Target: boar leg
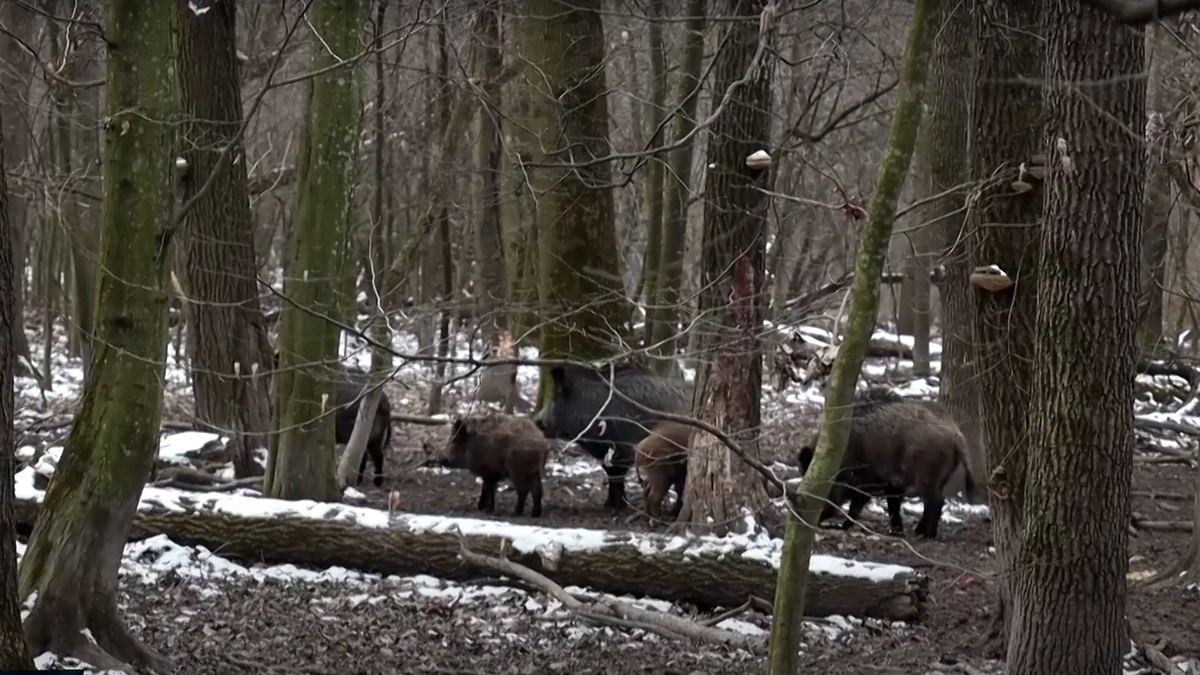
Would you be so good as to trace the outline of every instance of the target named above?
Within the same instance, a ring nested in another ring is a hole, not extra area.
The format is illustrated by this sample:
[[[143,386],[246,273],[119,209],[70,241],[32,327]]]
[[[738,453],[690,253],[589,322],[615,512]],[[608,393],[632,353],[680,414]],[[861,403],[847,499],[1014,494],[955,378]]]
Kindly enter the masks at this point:
[[[869,495],[863,492],[853,491],[850,497],[850,502],[846,519],[842,525],[842,529],[851,529],[859,519],[861,512],[870,499]]]
[[[531,516],[537,518],[542,516],[542,505],[543,489],[541,477],[539,476],[534,479],[531,487],[532,499],[532,503]]]
[[[625,493],[625,487],[624,483],[628,467],[621,464],[613,464],[604,467],[607,477],[608,496],[605,503],[605,507],[618,511],[623,510],[627,505]]]
[[[491,478],[485,478],[481,489],[480,506],[480,510],[489,513],[494,513],[495,509],[495,501],[497,485],[498,481]]]
[[[904,493],[893,488],[888,490],[886,494],[886,500],[889,517],[889,525],[890,533],[895,536],[903,536],[903,530],[901,514],[901,510]]]
[[[674,483],[675,496],[675,500],[672,512],[672,518],[677,519],[682,509],[686,484],[686,473],[681,472],[677,477]]]
[[[661,504],[665,497],[667,489],[662,479],[662,476],[658,475],[657,470],[651,470],[655,472],[648,476],[645,483],[646,487],[644,494],[646,509],[649,516],[654,519],[661,519]]]
[[[944,498],[934,490],[925,495],[923,514],[915,532],[918,536],[930,539],[936,539],[938,527],[944,505]]]

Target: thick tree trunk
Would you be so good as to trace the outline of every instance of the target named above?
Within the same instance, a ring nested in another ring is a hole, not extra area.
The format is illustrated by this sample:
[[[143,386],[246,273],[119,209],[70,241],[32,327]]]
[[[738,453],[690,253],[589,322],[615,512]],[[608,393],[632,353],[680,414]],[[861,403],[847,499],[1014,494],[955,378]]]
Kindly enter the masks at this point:
[[[695,143],[693,138],[670,152],[664,183],[665,196],[662,219],[662,238],[657,265],[655,296],[647,300],[650,306],[647,318],[647,344],[651,352],[661,357],[653,363],[660,373],[669,374],[676,372],[675,359],[679,316],[681,312],[680,294],[687,230],[687,217],[692,167]],[[675,120],[674,139],[687,137],[695,128],[701,69],[703,65],[707,4],[706,0],[692,0],[688,3],[684,53],[679,82],[679,111]]]
[[[1038,229],[1042,200],[1040,181],[1025,177],[1032,190],[1017,193],[1011,185],[1019,176],[1019,167],[1042,152],[1042,90],[1026,83],[1042,80],[1041,2],[1034,0],[989,0],[975,13],[977,42],[972,114],[971,175],[985,180],[974,208],[973,238],[967,245],[971,266],[997,265],[1015,282],[1011,288],[996,292],[973,288],[976,303],[974,340],[977,390],[988,393],[980,401],[982,444],[987,454],[988,487],[999,571],[1000,609],[991,645],[995,650],[1006,634],[1007,612],[1014,557],[1019,550],[1028,438],[1027,410],[1032,384],[1034,321],[1037,295]]]
[[[985,501],[986,463],[979,431],[979,392],[975,375],[975,349],[973,339],[975,300],[968,282],[970,268],[964,187],[932,202],[922,212],[922,221],[930,224],[943,269],[938,285],[942,308],[942,355],[939,382],[939,398],[962,429],[969,443],[968,466],[977,487],[965,497],[974,502]],[[972,90],[973,50],[972,19],[967,7],[960,4],[943,4],[930,67],[924,135],[917,151],[918,170],[924,199],[967,183],[968,129]]]
[[[939,0],[919,0],[914,7],[911,27],[902,61],[897,102],[886,147],[876,171],[867,218],[863,226],[851,289],[849,316],[826,389],[818,443],[794,509],[789,510],[779,578],[775,597],[768,667],[769,675],[791,675],[798,672],[798,654],[801,638],[801,620],[807,610],[808,587],[811,582],[811,559],[817,524],[832,482],[843,460],[850,429],[850,410],[867,347],[874,330],[880,299],[880,276],[884,269],[898,201],[905,184],[921,124],[928,67],[939,16]]]
[[[641,279],[642,292],[635,296],[635,301],[650,303],[657,296],[658,279],[658,267],[662,250],[664,199],[664,162],[668,159],[659,153],[647,157],[644,190],[646,245],[642,268]],[[667,82],[663,33],[663,24],[660,20],[664,10],[661,2],[650,2],[648,8],[648,37],[650,61],[650,102],[648,119],[649,137],[646,142],[651,147],[659,146],[667,140],[659,128],[663,124],[666,114],[666,98]],[[649,340],[651,323],[647,320],[643,327],[643,335]]]
[[[296,221],[284,289],[290,301],[283,309],[280,333],[280,370],[275,395],[279,440],[264,483],[271,496],[292,499],[334,500],[341,497],[335,480],[333,410],[340,329],[320,316],[340,317],[347,306],[345,272],[351,255],[350,217],[358,152],[361,108],[358,67],[352,63],[328,69],[361,50],[360,31],[363,3],[358,0],[322,0],[314,5],[313,25],[322,39],[313,44],[312,71],[327,70],[314,78],[307,123],[307,142],[300,168]]]
[[[767,199],[761,188],[770,171],[747,167],[747,157],[768,147],[773,61],[769,45],[774,29],[774,17],[769,17],[762,32],[758,20],[750,19],[727,24],[726,42],[715,65],[716,91],[723,92],[743,77],[712,126],[713,139],[709,145],[702,272],[697,329],[703,333],[703,361],[697,372],[693,413],[736,439],[755,456],[761,416],[762,356],[758,336],[762,329]],[[696,433],[689,455],[684,504],[679,520],[719,532],[742,525],[747,514],[757,514],[768,501],[758,473],[732,455],[723,443],[708,433]],[[764,0],[732,0],[724,6],[729,16],[755,17],[766,9]]]
[[[1074,0],[1050,0],[1044,16],[1047,80],[1056,84],[1047,91],[1044,147],[1050,149],[1041,246],[1033,387],[1031,397],[1023,543],[1017,559],[1008,660],[1008,672],[1034,675],[1067,673],[1120,673],[1129,642],[1125,615],[1127,551],[1132,464],[1134,385],[1137,357],[1137,295],[1145,162],[1143,139],[1127,130],[1144,128],[1143,33]],[[1076,87],[1089,87],[1085,98]]]
[[[166,285],[173,225],[175,124],[178,108],[175,49],[179,17],[176,3],[147,3],[140,0],[114,0],[108,4],[106,35],[109,44],[107,149],[104,168],[103,239],[94,357],[81,404],[45,502],[45,509],[34,528],[20,570],[21,598],[37,591],[37,601],[25,624],[33,651],[75,656],[100,667],[154,666],[162,659],[138,643],[119,620],[116,594],[117,572],[130,524],[158,447],[167,327]],[[83,634],[88,629],[95,643]]]
[[[482,41],[480,74],[485,103],[479,114],[480,134],[475,156],[478,173],[475,234],[478,259],[477,309],[485,340],[497,358],[513,357],[506,260],[512,252],[506,250],[501,223],[500,175],[502,158],[501,91],[498,81],[502,63],[499,2],[483,7],[477,26],[478,39]],[[482,400],[500,403],[511,413],[519,396],[516,385],[517,366],[489,366],[481,375],[478,397]]]
[[[521,30],[522,51],[529,62],[524,78],[531,108],[530,125],[538,140],[530,148],[530,171],[537,205],[539,320],[543,322],[541,336],[543,357],[595,358],[615,354],[627,338],[629,316],[615,231],[609,163],[586,164],[589,160],[610,154],[606,80],[603,67],[605,47],[599,0],[530,0]],[[543,388],[550,381],[543,373]]]
[[[188,118],[183,156],[189,165],[183,191],[185,203],[191,202],[183,224],[182,245],[187,333],[196,418],[201,427],[232,434],[235,473],[239,478],[263,473],[252,457],[255,449],[265,447],[271,418],[269,377],[271,349],[259,300],[253,221],[250,205],[243,145],[238,135],[243,120],[236,51],[236,1],[218,2],[202,15],[189,10],[187,0],[179,0],[184,23],[180,67],[184,107]]]
[[[31,100],[29,94],[32,75],[36,67],[30,55],[18,41],[6,36],[0,43],[0,56],[7,67],[0,70],[0,133],[4,140],[9,171],[14,172],[25,162],[34,133],[23,121],[30,118],[30,111],[21,109]],[[20,371],[33,375],[31,353],[24,325],[24,299],[25,245],[30,239],[24,235],[27,231],[28,200],[18,195],[8,195],[8,234],[16,277],[13,320],[7,324]],[[23,38],[27,45],[36,42],[36,15],[15,3],[0,3],[0,20],[14,34]]]
[[[15,546],[14,487],[13,479],[15,440],[13,424],[14,400],[13,386],[16,364],[15,343],[11,340],[0,340],[0,670],[33,670],[33,662],[21,622],[21,605],[17,584],[17,566]],[[0,326],[20,325],[15,316],[15,275],[12,252],[12,229],[8,216],[9,199],[5,170],[5,138],[0,135]],[[0,117],[0,129],[5,128]]]
[[[355,522],[360,514],[372,520],[388,515],[378,510],[343,507],[338,517],[305,517],[286,514],[271,500],[263,500],[276,515],[248,516],[220,507],[221,499],[178,502],[171,493],[158,493],[168,497],[170,505],[148,495],[134,518],[133,537],[164,534],[181,543],[204,546],[227,555],[255,561],[322,567],[336,565],[375,573],[405,575],[426,574],[454,580],[478,579],[485,571],[464,563],[458,555],[461,536],[473,551],[495,555],[500,551],[502,536],[510,540],[507,557],[541,572],[562,585],[575,585],[616,594],[635,594],[710,607],[740,605],[750,597],[771,598],[777,572],[767,549],[730,543],[726,540],[692,537],[682,549],[677,537],[655,534],[612,534],[599,530],[587,535],[589,545],[577,546],[580,530],[508,524],[499,534],[493,534],[493,521],[435,518],[401,513],[390,516],[388,526]],[[929,592],[928,578],[905,566],[868,567],[838,558],[818,556],[826,571],[814,572],[806,606],[808,616],[842,615],[907,621],[921,618]],[[31,523],[39,506],[31,500],[17,501],[17,522]],[[430,525],[435,522],[460,525],[463,534],[452,528]]]

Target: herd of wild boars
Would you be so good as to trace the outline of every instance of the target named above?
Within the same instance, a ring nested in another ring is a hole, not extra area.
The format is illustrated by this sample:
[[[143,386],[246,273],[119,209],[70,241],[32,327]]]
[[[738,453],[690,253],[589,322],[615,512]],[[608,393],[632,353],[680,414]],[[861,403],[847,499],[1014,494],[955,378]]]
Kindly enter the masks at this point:
[[[913,533],[920,537],[935,539],[944,503],[944,489],[954,473],[962,467],[968,492],[972,487],[972,478],[966,466],[967,441],[947,410],[938,403],[906,400],[887,390],[874,388],[860,394],[852,404],[849,434],[842,462],[831,486],[820,520],[834,515],[846,501],[850,502],[844,527],[850,527],[872,497],[885,497],[889,516],[890,532],[902,535],[901,504],[905,496],[913,492],[923,500],[924,511]],[[814,434],[812,442],[801,448],[798,457],[801,472],[806,473],[811,462],[819,434]]]

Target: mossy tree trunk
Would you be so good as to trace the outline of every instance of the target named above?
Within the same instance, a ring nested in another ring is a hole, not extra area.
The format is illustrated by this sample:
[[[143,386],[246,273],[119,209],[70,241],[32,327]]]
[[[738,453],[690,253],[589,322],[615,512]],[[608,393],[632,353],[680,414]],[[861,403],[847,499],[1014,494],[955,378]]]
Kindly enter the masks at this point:
[[[615,231],[611,173],[608,163],[589,161],[610,154],[604,34],[598,0],[532,0],[526,5],[521,30],[521,52],[529,62],[522,76],[530,106],[529,125],[537,140],[528,147],[530,157],[527,165],[535,195],[538,256],[539,322],[543,357],[599,358],[616,353],[628,337],[628,310]],[[542,375],[543,393],[550,378]]]
[[[1067,673],[1120,674],[1129,643],[1125,610],[1132,465],[1138,313],[1139,261],[1146,162],[1142,135],[1127,132],[1145,128],[1144,38],[1140,29],[1127,26],[1075,0],[1052,0],[1045,5],[1044,25],[1047,91],[1043,147],[1048,149],[1051,170],[1046,181],[1035,333],[1035,370],[1029,408],[1027,478],[1024,502],[1023,541],[1017,559],[1007,664],[1009,672],[1036,675]]]
[[[975,301],[968,281],[970,273],[965,199],[968,188],[947,192],[967,182],[968,137],[973,71],[973,26],[968,7],[950,2],[942,6],[930,67],[923,135],[917,150],[918,180],[923,199],[945,193],[921,211],[921,221],[929,225],[943,271],[939,278],[938,287],[942,308],[942,354],[939,381],[939,398],[962,429],[969,442],[968,465],[978,487],[986,482],[985,460],[979,434],[979,392],[975,376],[975,349],[973,339]],[[987,494],[978,488],[966,497],[973,501],[981,501]]]
[[[14,402],[13,384],[16,365],[16,346],[12,340],[0,340],[0,670],[33,670],[33,663],[21,620],[21,602],[18,593],[15,542],[14,487],[13,483],[15,439],[13,424]],[[5,170],[5,138],[0,135],[0,326],[20,325],[15,316],[16,277],[12,252],[12,228],[8,215],[9,200]],[[4,128],[0,117],[0,129]]]
[[[901,65],[898,95],[889,138],[876,172],[856,260],[846,327],[826,388],[818,446],[804,479],[797,509],[790,510],[775,597],[768,663],[769,675],[789,675],[798,672],[798,654],[815,529],[821,511],[844,454],[849,431],[849,414],[862,364],[875,324],[880,298],[879,280],[886,260],[898,199],[905,184],[921,124],[927,74],[938,20],[940,0],[917,0]]]
[[[0,115],[3,119],[0,126],[7,152],[8,170],[14,171],[25,161],[33,133],[24,122],[30,118],[27,110],[22,109],[30,99],[29,92],[35,65],[32,58],[19,42],[6,36],[0,43],[0,56],[8,67],[0,70]],[[32,360],[24,323],[24,305],[25,287],[24,280],[28,200],[18,195],[9,195],[8,231],[17,281],[14,290],[14,320],[7,325],[17,358],[24,363],[18,365],[19,370],[34,375],[30,366]],[[35,42],[35,15],[16,3],[0,3],[0,21],[28,44]]]
[[[1015,283],[1010,289],[994,292],[973,288],[976,305],[974,338],[977,388],[987,394],[980,402],[981,437],[987,456],[987,478],[999,574],[1000,605],[990,644],[993,654],[1002,645],[1007,629],[1007,610],[1012,576],[1010,566],[1020,546],[1025,467],[1028,446],[1027,411],[1032,385],[1034,322],[1037,301],[1038,227],[1042,203],[1041,181],[1026,179],[1033,189],[1017,193],[1011,185],[1019,176],[1019,167],[1041,151],[1042,89],[1025,84],[1042,80],[1041,3],[1037,0],[988,0],[973,15],[976,21],[977,56],[972,106],[971,175],[982,180],[970,227],[973,235],[968,245],[971,266],[998,265]]]
[[[647,158],[644,188],[646,245],[640,280],[642,291],[634,301],[652,302],[656,296],[658,265],[661,256],[662,230],[664,202],[664,163],[668,158],[660,154],[654,154]],[[659,129],[665,119],[667,82],[662,18],[663,8],[661,1],[649,2],[647,9],[650,65],[650,102],[647,120],[650,135],[646,142],[651,148],[663,144],[667,139]],[[651,324],[647,320],[643,327],[643,336],[649,337]]]
[[[769,139],[773,61],[771,46],[775,22],[766,0],[731,0],[723,5],[726,15],[749,18],[725,24],[724,46],[714,67],[716,88],[722,95],[737,83],[711,127],[705,200],[703,253],[697,329],[705,336],[701,344],[702,362],[697,372],[692,414],[729,434],[755,456],[761,419],[762,357],[759,339],[764,308],[766,217],[769,201],[762,189],[770,170],[748,168],[746,159],[756,151],[771,149]],[[757,514],[768,501],[761,477],[710,434],[696,433],[689,453],[687,479],[681,521],[719,532],[738,527],[747,514]],[[761,31],[759,16],[766,11],[765,30]]]
[[[175,131],[179,104],[175,83],[179,15],[176,3],[148,3],[137,0],[112,0],[107,7],[106,34],[109,46],[106,94],[108,101],[100,269],[95,348],[80,407],[20,568],[20,597],[37,592],[37,602],[25,625],[33,651],[75,656],[99,667],[153,666],[161,659],[134,639],[117,615],[117,573],[126,537],[158,447],[167,328],[166,284],[174,222]],[[95,644],[84,635],[89,629]]]
[[[267,494],[276,498],[331,500],[340,498],[335,478],[333,414],[340,329],[323,317],[341,317],[348,304],[346,274],[351,252],[350,218],[358,154],[361,110],[359,73],[355,64],[344,62],[363,48],[360,33],[365,2],[361,0],[318,0],[314,5],[313,24],[322,41],[314,41],[311,67],[314,72],[340,65],[313,78],[306,133],[305,154],[299,166],[298,202],[283,290],[290,300],[283,309],[279,341],[280,361],[274,398],[279,442],[268,467]]]
[[[266,447],[266,434],[270,427],[270,391],[271,349],[259,300],[253,219],[250,207],[245,152],[238,133],[243,119],[236,48],[236,1],[216,2],[202,15],[188,9],[188,0],[179,0],[183,33],[180,64],[183,104],[187,116],[183,155],[189,166],[183,186],[184,203],[190,204],[181,233],[188,346],[197,421],[223,433],[232,433],[235,472],[238,478],[261,473],[253,458],[253,450]]]
[[[687,229],[687,218],[692,166],[695,146],[693,139],[670,151],[667,170],[664,177],[664,200],[662,220],[662,239],[659,251],[654,296],[648,298],[647,329],[647,345],[651,353],[660,356],[653,364],[661,372],[665,374],[676,372],[674,357],[676,353],[678,323],[681,312],[680,294]],[[685,25],[687,33],[679,81],[679,111],[675,119],[674,138],[683,138],[695,130],[699,80],[703,63],[707,4],[706,0],[690,0],[687,10],[689,17]]]

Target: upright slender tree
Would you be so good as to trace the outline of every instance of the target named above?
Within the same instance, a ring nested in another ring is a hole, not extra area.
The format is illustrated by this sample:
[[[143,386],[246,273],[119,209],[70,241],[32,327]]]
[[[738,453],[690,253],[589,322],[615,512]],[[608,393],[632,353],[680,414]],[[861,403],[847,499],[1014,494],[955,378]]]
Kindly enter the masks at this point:
[[[1129,649],[1125,614],[1128,528],[1133,451],[1134,378],[1136,374],[1138,275],[1146,162],[1143,141],[1145,95],[1143,34],[1140,28],[1132,28],[1075,0],[1049,0],[1043,17],[1048,88],[1043,146],[1050,151],[1043,220],[1035,335],[1035,370],[1031,394],[1022,545],[1018,553],[1008,656],[1008,672],[1035,675],[1066,673],[1122,673],[1121,655]]]
[[[767,0],[731,0],[724,5],[725,15],[747,18],[726,24],[723,49],[715,58],[716,105],[721,106],[713,125],[708,157],[701,283],[697,329],[702,331],[701,364],[697,371],[693,413],[738,439],[752,453],[756,452],[761,415],[762,355],[758,338],[764,312],[766,215],[768,200],[761,187],[769,173],[765,168],[749,166],[751,155],[770,150],[769,136],[773,63],[771,44],[775,26],[775,5]],[[767,501],[760,477],[712,435],[698,434],[689,455],[687,483],[680,519],[721,531],[740,523],[748,510],[755,514]]]
[[[1020,174],[1021,164],[1033,164],[1041,150],[1042,89],[1029,83],[1042,80],[1041,2],[1037,0],[986,0],[975,16],[977,54],[972,105],[971,175],[979,182],[968,249],[972,266],[997,265],[1014,282],[1010,288],[994,292],[976,288],[975,339],[976,385],[989,394],[980,401],[982,443],[987,453],[987,476],[999,574],[1000,606],[991,647],[997,650],[1006,635],[1008,601],[1012,577],[1011,566],[1019,549],[1027,445],[1027,409],[1032,383],[1034,320],[1037,296],[1038,226],[1042,202],[1041,181]],[[1021,193],[1012,186],[1021,177],[1030,189]]]
[[[919,0],[915,6],[901,67],[898,99],[886,148],[876,170],[867,218],[864,224],[851,287],[849,317],[826,388],[819,440],[794,510],[789,512],[779,575],[777,581],[768,662],[768,675],[792,675],[797,672],[797,657],[815,528],[832,482],[842,462],[850,430],[850,410],[866,350],[875,325],[880,298],[879,281],[887,255],[898,199],[905,184],[921,124],[928,68],[941,0]]]
[[[233,435],[235,473],[240,477],[260,473],[251,452],[265,447],[270,421],[270,379],[271,349],[259,300],[253,221],[250,206],[245,153],[241,137],[243,116],[236,45],[237,0],[210,2],[204,12],[190,11],[193,0],[179,0],[183,33],[180,63],[183,103],[187,115],[182,155],[189,164],[182,191],[187,209],[181,233],[183,282],[187,297],[184,303],[196,418],[200,423]]]
[[[14,462],[15,438],[13,426],[14,396],[13,383],[16,364],[16,350],[13,340],[0,340],[0,670],[33,670],[33,663],[21,621],[21,603],[18,594],[15,542],[13,466]],[[15,316],[15,274],[12,252],[11,226],[8,215],[8,195],[4,151],[5,138],[0,134],[0,327],[20,325]],[[5,128],[0,116],[0,129]]]
[[[640,282],[643,288],[643,294],[651,303],[656,295],[658,268],[661,252],[664,199],[664,167],[667,157],[660,154],[652,154],[647,160],[644,187],[646,245]],[[666,138],[660,130],[666,116],[667,73],[663,31],[663,6],[661,0],[648,3],[648,41],[650,60],[650,101],[647,121],[649,136],[646,142],[652,147],[660,145]],[[646,322],[643,329],[644,335],[649,336],[651,323]]]
[[[364,0],[317,0],[311,21],[319,39],[313,39],[312,71],[320,73],[313,78],[303,154],[299,169],[298,201],[283,291],[289,299],[281,315],[279,371],[275,374],[275,406],[279,441],[269,457],[265,487],[270,495],[280,498],[338,499],[340,494],[335,480],[333,422],[335,378],[340,376],[337,360],[340,330],[325,317],[342,317],[351,285],[344,280],[351,251],[350,220],[361,123],[360,78],[354,56],[362,49],[361,29]]]
[[[130,525],[158,447],[167,332],[166,282],[171,262],[170,250],[175,221],[175,133],[179,104],[176,74],[179,13],[176,3],[110,0],[105,31],[108,47],[106,142],[100,266],[95,347],[82,401],[20,568],[20,597],[38,592],[37,602],[25,624],[33,651],[75,656],[101,668],[155,665],[162,659],[137,641],[128,631],[117,614],[117,573]]]
[[[530,147],[528,166],[535,195],[539,269],[538,281],[542,352],[547,357],[597,358],[614,354],[628,337],[628,311],[615,232],[613,199],[609,164],[598,159],[610,154],[605,68],[605,43],[599,0],[532,0],[525,4],[520,49],[528,64],[522,77],[530,108],[529,125],[537,140]],[[544,376],[542,390],[546,390],[550,378]]]

